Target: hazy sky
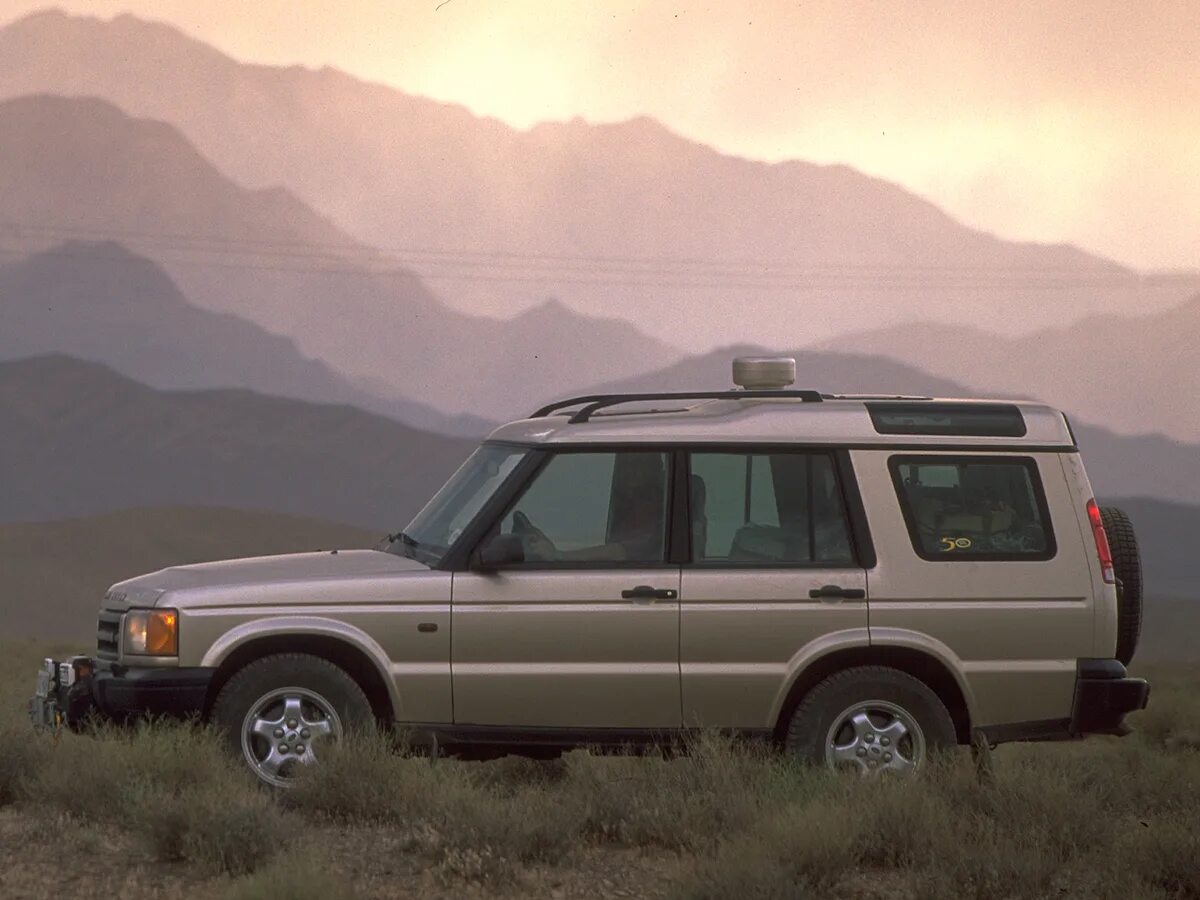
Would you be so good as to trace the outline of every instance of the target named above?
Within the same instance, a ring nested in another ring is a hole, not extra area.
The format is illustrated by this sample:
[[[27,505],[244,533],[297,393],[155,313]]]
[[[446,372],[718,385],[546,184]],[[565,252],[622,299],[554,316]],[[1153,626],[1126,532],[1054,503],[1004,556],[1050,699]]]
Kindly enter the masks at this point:
[[[768,160],[791,158],[844,163],[900,183],[926,196],[966,222],[1014,238],[1069,241],[1141,267],[1200,267],[1200,0],[959,0],[955,2],[762,2],[738,0],[705,4],[570,0],[67,0],[62,8],[107,16],[124,11],[167,21],[245,61],[329,65],[415,93],[453,101],[521,127],[546,119],[610,120],[645,114],[726,151]],[[22,0],[0,0],[0,21],[47,5]]]

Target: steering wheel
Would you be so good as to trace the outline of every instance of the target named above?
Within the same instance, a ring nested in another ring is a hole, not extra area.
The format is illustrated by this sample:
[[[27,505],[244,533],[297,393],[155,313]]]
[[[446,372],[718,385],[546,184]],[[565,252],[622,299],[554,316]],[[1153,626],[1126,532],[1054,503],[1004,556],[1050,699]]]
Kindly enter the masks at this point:
[[[523,511],[514,511],[512,529],[511,533],[519,537],[525,549],[527,558],[538,560],[553,560],[559,558],[559,551],[553,543],[540,528],[533,524],[527,515]]]

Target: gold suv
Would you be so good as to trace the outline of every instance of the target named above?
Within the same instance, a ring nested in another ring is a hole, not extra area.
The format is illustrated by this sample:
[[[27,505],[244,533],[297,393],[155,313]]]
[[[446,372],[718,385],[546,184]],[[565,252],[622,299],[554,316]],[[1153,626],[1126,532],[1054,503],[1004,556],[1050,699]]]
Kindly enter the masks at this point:
[[[259,778],[276,785],[346,730],[382,723],[443,746],[542,747],[658,741],[703,727],[760,735],[819,764],[871,771],[911,771],[939,749],[978,740],[997,742],[1125,732],[1124,715],[1147,704],[1147,682],[1125,676],[1140,627],[1141,574],[1133,530],[1120,510],[1098,508],[1064,414],[1039,403],[832,395],[789,389],[795,362],[778,358],[735,361],[736,391],[577,397],[495,430],[408,525],[372,550],[313,553],[178,567],[117,584],[103,599],[96,656],[46,662],[31,709],[37,723],[78,722],[91,711],[120,718],[146,713],[198,714],[219,724]]]

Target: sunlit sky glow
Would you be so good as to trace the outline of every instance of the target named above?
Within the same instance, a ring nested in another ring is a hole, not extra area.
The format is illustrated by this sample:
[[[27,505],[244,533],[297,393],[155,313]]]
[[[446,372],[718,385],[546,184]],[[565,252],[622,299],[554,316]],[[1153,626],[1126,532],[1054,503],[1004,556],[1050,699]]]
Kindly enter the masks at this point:
[[[1200,267],[1200,3],[1193,0],[1069,0],[1065,2],[722,2],[703,4],[577,0],[410,0],[255,0],[67,0],[62,9],[107,16],[126,11],[171,23],[243,61],[331,66],[417,94],[457,103],[520,127],[578,116],[597,122],[650,114],[679,133],[732,153],[768,160],[791,158],[844,163],[899,183],[927,197],[967,223],[1016,239],[1067,241],[1140,267]],[[42,7],[46,3],[0,0],[0,22]]]

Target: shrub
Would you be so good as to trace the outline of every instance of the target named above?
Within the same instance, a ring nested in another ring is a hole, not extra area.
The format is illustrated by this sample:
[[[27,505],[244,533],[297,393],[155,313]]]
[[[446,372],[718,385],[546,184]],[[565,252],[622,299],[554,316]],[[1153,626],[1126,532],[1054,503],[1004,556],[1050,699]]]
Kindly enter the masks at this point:
[[[354,895],[344,879],[332,874],[320,855],[302,849],[294,849],[274,858],[271,862],[249,875],[236,880],[223,895],[227,900],[350,900]]]
[[[27,783],[37,769],[39,761],[39,753],[43,749],[41,743],[28,727],[22,727],[5,722],[0,724],[0,807],[13,803],[23,795]]]
[[[194,862],[214,871],[237,875],[252,872],[276,855],[288,842],[290,834],[279,808],[265,791],[229,780],[212,786],[206,791],[169,792],[160,788],[142,792],[136,811],[131,808],[124,825],[142,835],[160,859]]]

